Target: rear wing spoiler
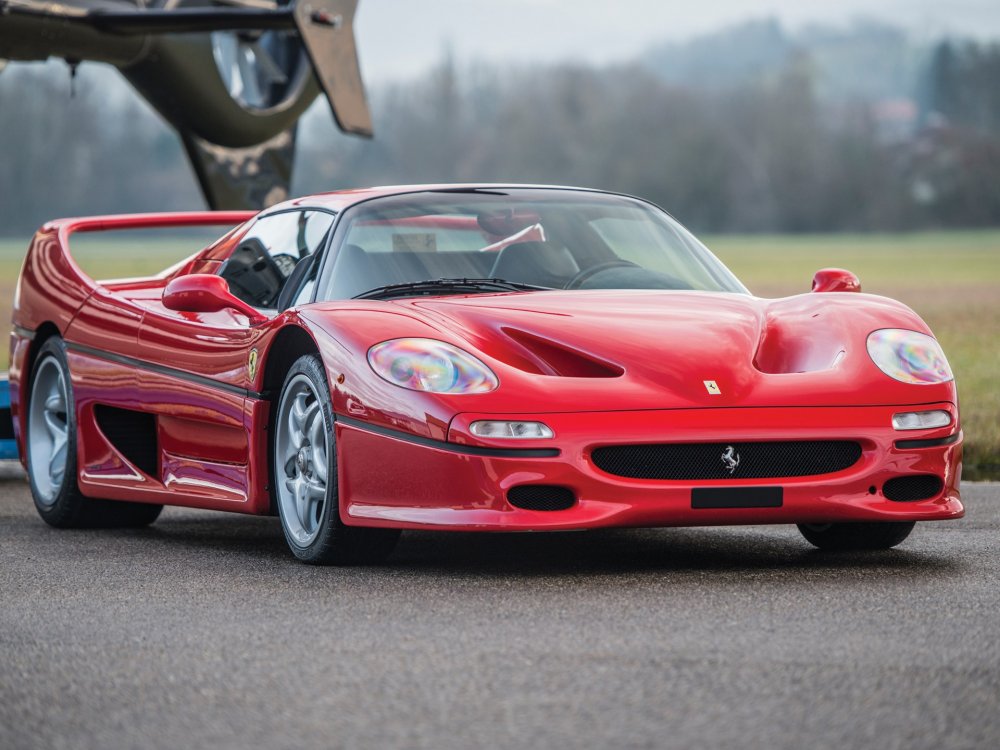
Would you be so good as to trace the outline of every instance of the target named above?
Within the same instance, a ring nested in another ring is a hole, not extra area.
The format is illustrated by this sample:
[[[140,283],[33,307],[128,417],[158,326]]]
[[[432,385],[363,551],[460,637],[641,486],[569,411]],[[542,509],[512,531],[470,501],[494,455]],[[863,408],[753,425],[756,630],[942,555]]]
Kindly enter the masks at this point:
[[[40,233],[55,233],[58,245],[78,276],[88,276],[73,259],[69,239],[73,234],[82,233],[151,229],[186,228],[204,226],[236,227],[255,217],[258,211],[198,211],[194,212],[168,212],[93,216],[58,219],[47,222],[41,229]],[[176,272],[195,256],[191,256],[167,270],[169,274]]]
[[[257,213],[252,211],[199,212],[155,213],[64,218],[47,222],[35,234],[30,243],[15,292],[15,301],[21,298],[22,287],[27,284],[35,288],[37,299],[48,299],[51,303],[44,311],[35,306],[15,306],[15,324],[32,330],[47,319],[63,331],[83,303],[101,284],[87,273],[74,258],[71,238],[74,234],[129,230],[185,228],[216,225],[222,228],[219,237],[229,237]],[[160,278],[179,274],[207,248],[195,249],[192,255],[159,274]]]
[[[185,228],[204,226],[215,226],[236,228],[255,217],[260,212],[247,210],[245,211],[211,211],[144,213],[62,218],[48,221],[37,231],[29,249],[30,254],[40,238],[55,239],[62,253],[69,256],[69,239],[73,234],[131,230]]]
[[[242,224],[255,216],[258,211],[199,211],[195,212],[168,212],[110,215],[56,219],[48,222],[42,227],[42,231],[56,231],[60,239],[67,238],[73,233],[139,229],[168,228],[174,227],[178,228],[198,226],[218,226]]]

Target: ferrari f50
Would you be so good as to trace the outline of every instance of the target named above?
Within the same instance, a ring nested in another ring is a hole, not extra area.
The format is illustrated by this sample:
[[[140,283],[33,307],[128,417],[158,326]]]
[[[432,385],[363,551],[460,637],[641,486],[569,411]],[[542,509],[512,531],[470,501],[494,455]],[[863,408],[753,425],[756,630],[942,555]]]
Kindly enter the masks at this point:
[[[916,522],[959,518],[962,437],[954,379],[940,346],[919,316],[900,302],[864,293],[851,273],[828,268],[815,275],[813,292],[779,299],[756,298],[694,237],[661,209],[636,198],[579,189],[485,185],[448,185],[344,191],[293,200],[261,212],[123,216],[53,221],[35,235],[18,284],[11,347],[12,410],[16,436],[38,511],[54,527],[151,523],[165,504],[279,516],[291,553],[309,563],[343,563],[383,559],[403,529],[502,531],[742,524],[797,524],[808,541],[822,548],[888,548],[904,540]],[[73,233],[143,227],[182,227],[227,224],[222,238],[155,277],[97,282],[82,272],[70,253]]]

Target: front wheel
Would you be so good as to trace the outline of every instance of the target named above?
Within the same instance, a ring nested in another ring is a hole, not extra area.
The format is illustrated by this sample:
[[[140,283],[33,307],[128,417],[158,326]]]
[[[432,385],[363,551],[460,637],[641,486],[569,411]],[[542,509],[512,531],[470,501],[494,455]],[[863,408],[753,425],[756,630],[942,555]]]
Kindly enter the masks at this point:
[[[287,374],[278,403],[272,429],[272,485],[286,541],[293,554],[301,561],[312,564],[351,564],[380,562],[390,554],[400,534],[398,530],[375,529],[345,526],[340,517],[337,478],[337,461],[333,413],[329,388],[320,358],[316,355],[305,355],[297,360]]]
[[[915,522],[863,522],[859,523],[800,524],[798,528],[807,541],[820,549],[830,551],[853,550],[883,550],[892,548],[904,541],[914,528]]]

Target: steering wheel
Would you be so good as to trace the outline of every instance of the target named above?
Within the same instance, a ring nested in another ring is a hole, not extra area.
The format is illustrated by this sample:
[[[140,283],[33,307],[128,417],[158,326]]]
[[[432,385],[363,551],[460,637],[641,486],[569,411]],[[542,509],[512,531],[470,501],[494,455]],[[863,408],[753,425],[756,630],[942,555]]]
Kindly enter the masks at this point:
[[[279,271],[283,279],[287,279],[300,259],[288,253],[279,253],[269,256],[274,265]]]
[[[585,269],[581,271],[564,285],[563,289],[578,289],[585,281],[598,274],[606,270],[617,267],[640,267],[631,261],[618,260],[603,262]]]

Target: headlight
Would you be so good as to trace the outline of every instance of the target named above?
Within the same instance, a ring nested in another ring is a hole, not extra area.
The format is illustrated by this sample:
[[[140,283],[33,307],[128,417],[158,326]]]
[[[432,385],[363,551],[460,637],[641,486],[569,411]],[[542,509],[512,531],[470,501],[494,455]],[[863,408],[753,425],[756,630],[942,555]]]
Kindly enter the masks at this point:
[[[496,375],[483,363],[471,355],[449,344],[432,339],[414,338],[402,338],[379,343],[368,350],[368,361],[374,372],[386,381],[407,389],[440,393],[465,394],[484,393],[494,390],[499,384]]]
[[[935,339],[927,335],[913,331],[896,329],[881,329],[870,334],[867,341],[867,349],[870,356],[877,366],[887,375],[901,382],[919,385],[936,384],[953,380],[953,375],[941,347]]]

